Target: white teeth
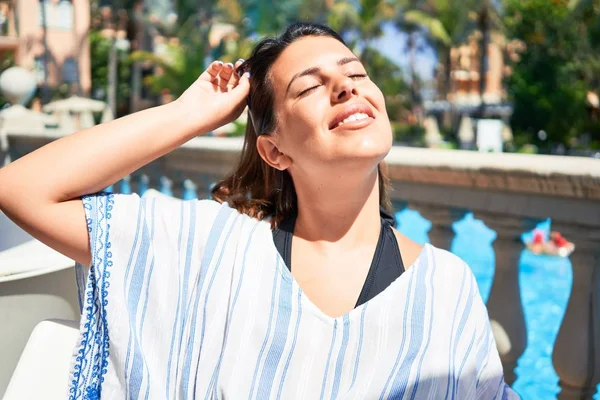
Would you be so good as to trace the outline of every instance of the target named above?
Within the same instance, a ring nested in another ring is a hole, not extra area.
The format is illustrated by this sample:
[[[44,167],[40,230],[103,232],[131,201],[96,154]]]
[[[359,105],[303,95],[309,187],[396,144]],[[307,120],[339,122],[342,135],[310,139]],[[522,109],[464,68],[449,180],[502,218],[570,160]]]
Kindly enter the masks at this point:
[[[342,121],[338,123],[337,127],[338,127],[344,124],[344,123],[356,121],[364,119],[370,117],[366,114],[362,113],[356,113],[349,116]]]

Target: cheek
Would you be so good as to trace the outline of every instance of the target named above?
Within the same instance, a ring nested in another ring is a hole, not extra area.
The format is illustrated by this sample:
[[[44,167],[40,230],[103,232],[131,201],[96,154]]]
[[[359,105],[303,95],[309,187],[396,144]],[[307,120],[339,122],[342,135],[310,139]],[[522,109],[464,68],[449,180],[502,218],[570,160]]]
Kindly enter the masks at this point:
[[[370,83],[373,85],[369,88],[368,95],[370,98],[371,96],[372,102],[380,113],[384,115],[387,115],[387,113],[385,105],[385,98],[381,90],[373,83]]]
[[[289,136],[291,140],[299,144],[309,141],[318,140],[322,129],[323,117],[319,111],[324,109],[322,106],[313,102],[314,103],[306,103],[306,105],[299,105],[292,109],[286,117],[286,121],[283,132],[284,136]]]

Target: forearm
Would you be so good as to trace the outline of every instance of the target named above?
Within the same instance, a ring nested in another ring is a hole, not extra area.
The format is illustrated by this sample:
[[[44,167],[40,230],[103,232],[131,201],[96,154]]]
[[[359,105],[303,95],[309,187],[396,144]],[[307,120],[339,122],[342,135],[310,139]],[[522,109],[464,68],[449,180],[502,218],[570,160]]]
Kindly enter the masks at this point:
[[[0,170],[0,208],[8,207],[9,195],[11,202],[16,202],[20,199],[33,199],[56,203],[79,197],[85,194],[96,192],[115,182],[146,164],[178,147],[199,133],[204,133],[213,127],[200,127],[190,123],[184,110],[176,102],[142,111],[68,136],[55,141],[19,159]]]

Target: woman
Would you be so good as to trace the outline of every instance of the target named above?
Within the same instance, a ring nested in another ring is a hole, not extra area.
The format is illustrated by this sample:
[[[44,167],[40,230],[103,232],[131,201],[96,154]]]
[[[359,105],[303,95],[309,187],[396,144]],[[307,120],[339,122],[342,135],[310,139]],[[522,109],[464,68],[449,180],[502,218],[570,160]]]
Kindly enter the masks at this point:
[[[80,344],[76,347],[70,391],[71,398],[276,398],[295,399],[332,398],[516,398],[505,382],[485,308],[469,268],[454,255],[428,245],[423,248],[394,230],[385,217],[386,187],[379,165],[392,146],[392,134],[381,91],[369,79],[363,66],[334,31],[318,25],[294,24],[278,38],[261,41],[248,61],[235,65],[214,62],[177,101],[80,132],[50,144],[0,170],[0,207],[26,231],[89,268],[83,304]],[[192,201],[94,193],[189,140],[237,118],[248,102],[251,117],[240,162],[233,174],[214,187],[214,201]]]

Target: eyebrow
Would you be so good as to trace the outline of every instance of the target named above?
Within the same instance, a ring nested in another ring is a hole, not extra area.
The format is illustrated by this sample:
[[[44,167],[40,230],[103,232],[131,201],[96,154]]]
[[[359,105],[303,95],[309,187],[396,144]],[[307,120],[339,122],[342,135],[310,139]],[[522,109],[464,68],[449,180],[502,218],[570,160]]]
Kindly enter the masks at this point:
[[[298,78],[309,75],[314,75],[320,72],[320,68],[316,67],[312,67],[305,70],[294,75],[287,86],[286,91],[286,95],[290,88],[292,83]],[[349,63],[354,62],[360,62],[359,58],[353,57],[345,57],[338,60],[337,63],[338,66],[342,66]]]

